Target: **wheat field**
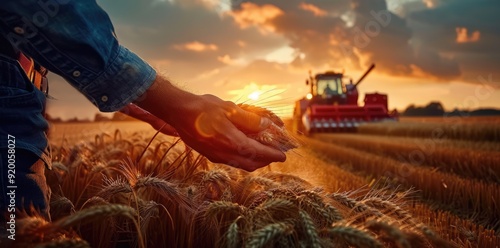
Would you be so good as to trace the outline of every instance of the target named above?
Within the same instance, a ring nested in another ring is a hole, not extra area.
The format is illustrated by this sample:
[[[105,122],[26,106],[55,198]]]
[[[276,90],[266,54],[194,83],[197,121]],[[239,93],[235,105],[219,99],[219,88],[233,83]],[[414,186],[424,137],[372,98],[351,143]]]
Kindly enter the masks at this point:
[[[12,247],[482,247],[500,247],[498,203],[500,199],[499,174],[500,149],[496,126],[470,131],[466,123],[450,132],[443,123],[395,123],[385,127],[378,124],[361,128],[358,134],[317,134],[311,137],[298,136],[301,147],[287,152],[287,162],[274,164],[251,173],[210,162],[175,138],[158,134],[147,125],[137,122],[112,122],[80,124],[53,124],[50,138],[53,155],[53,170],[45,172],[52,191],[51,208],[51,223],[37,216],[25,216],[18,221],[17,241]],[[449,136],[438,138],[429,136],[429,130],[442,130]],[[488,139],[477,139],[479,135],[487,135]]]

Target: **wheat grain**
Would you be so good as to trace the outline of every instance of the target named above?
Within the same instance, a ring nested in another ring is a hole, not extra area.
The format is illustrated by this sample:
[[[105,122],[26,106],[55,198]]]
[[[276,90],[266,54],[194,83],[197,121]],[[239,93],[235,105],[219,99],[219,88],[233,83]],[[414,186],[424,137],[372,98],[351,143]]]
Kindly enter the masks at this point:
[[[293,202],[290,201],[285,199],[279,198],[273,198],[269,200],[268,200],[261,204],[259,208],[265,211],[272,212],[277,211],[275,212],[284,211],[291,211],[296,208],[296,207]]]
[[[94,206],[81,210],[70,216],[68,216],[53,223],[53,226],[60,229],[64,229],[75,225],[80,224],[91,222],[97,220],[103,220],[107,217],[116,216],[118,215],[125,216],[133,220],[137,214],[135,209],[125,205],[115,204],[110,204],[106,205],[102,205]]]
[[[111,198],[111,197],[121,193],[131,193],[132,189],[129,183],[122,178],[120,177],[116,179],[113,179],[105,177],[103,179],[106,186],[99,191],[96,195],[97,196],[102,197],[102,198],[107,200]]]
[[[298,176],[284,173],[274,172],[268,172],[261,175],[263,177],[268,178],[285,186],[289,186],[290,190],[296,186],[300,186],[303,188],[308,188],[312,187],[312,184],[303,179]],[[298,191],[305,190],[303,189],[299,189],[301,190],[296,190]]]
[[[367,232],[352,226],[340,225],[337,224],[321,231],[323,233],[331,237],[337,238],[346,242],[350,245],[357,247],[361,247],[380,248],[385,247],[377,240]]]
[[[152,176],[146,176],[144,177],[140,177],[132,188],[137,191],[142,188],[151,188],[161,195],[171,200],[176,201],[180,203],[185,203],[186,199],[181,195],[179,189],[176,184],[167,181],[161,178],[156,177]]]
[[[252,233],[245,245],[246,248],[253,248],[264,247],[269,245],[272,246],[272,242],[279,239],[279,238],[289,234],[292,232],[292,228],[286,223],[281,222],[279,223],[270,224]]]
[[[111,204],[108,201],[101,197],[97,196],[94,196],[90,198],[83,203],[81,208],[83,209],[86,205],[102,205]]]
[[[316,248],[320,248],[321,246],[321,241],[319,237],[317,229],[313,221],[308,213],[300,209],[299,213],[302,224],[303,227],[307,236],[308,241],[309,241],[307,246],[309,247]]]
[[[284,124],[282,120],[272,112],[264,108],[254,106],[245,104],[238,104],[243,109],[252,112],[263,117],[269,118],[273,123],[266,129],[257,133],[247,133],[247,136],[260,142],[264,144],[275,148],[280,150],[284,152],[298,147],[299,145],[297,140],[290,135],[284,127]]]
[[[234,222],[230,225],[226,234],[227,247],[230,248],[239,248],[240,246],[240,240],[239,233],[238,220],[242,218],[240,215]]]
[[[392,202],[378,198],[372,198],[374,197],[361,201],[364,203],[370,206],[374,207],[378,209],[385,210],[392,214],[393,213],[397,216],[400,221],[412,221],[412,216],[408,212]]]
[[[372,215],[378,217],[380,217],[385,216],[378,210],[370,207],[364,203],[349,197],[345,194],[334,193],[329,195],[330,198],[339,203],[351,209],[351,211],[354,211],[358,213],[362,213],[363,214],[357,217],[361,220],[363,220],[366,216],[367,215]]]
[[[55,195],[51,200],[50,204],[51,216],[52,220],[58,219],[59,218],[63,216],[73,214],[75,211],[75,207],[71,201],[67,198],[63,196]]]
[[[242,214],[245,210],[245,208],[239,204],[225,201],[216,201],[211,203],[209,203],[204,212],[204,218],[207,219],[215,219],[215,217],[220,215],[221,214],[229,214],[227,213],[236,214]]]
[[[267,188],[276,188],[280,187],[280,184],[275,182],[272,180],[264,177],[258,176],[248,176],[247,179],[248,179],[248,183],[256,183],[256,184],[265,186]]]
[[[89,248],[91,247],[88,243],[87,241],[79,239],[61,239],[63,240],[58,240],[40,244],[35,246],[35,248]]]
[[[143,234],[146,234],[147,229],[151,220],[151,218],[158,218],[159,216],[159,204],[154,201],[149,201],[145,202],[145,201],[139,199],[139,215],[141,216],[141,220],[140,224],[141,226],[141,230]]]
[[[420,223],[420,224],[417,225],[416,228],[422,231],[422,232],[429,241],[437,247],[448,248],[458,248],[457,246],[443,239],[437,235],[436,234],[435,232],[425,225]]]
[[[389,238],[389,240],[393,241],[400,248],[410,248],[412,247],[406,237],[401,231],[395,224],[389,224],[388,222],[380,220],[371,220],[366,223],[366,227],[371,230],[375,232],[384,232]]]
[[[307,194],[303,194],[296,197],[299,203],[299,207],[307,212],[312,214],[314,220],[319,227],[323,227],[328,226],[343,219],[341,213],[334,207],[330,205],[323,202],[321,197],[315,194],[311,194],[311,192],[307,192]]]
[[[17,233],[22,236],[29,236],[34,235],[39,232],[38,231],[44,227],[48,226],[50,224],[45,219],[39,216],[26,216],[28,217],[20,218],[17,222]]]

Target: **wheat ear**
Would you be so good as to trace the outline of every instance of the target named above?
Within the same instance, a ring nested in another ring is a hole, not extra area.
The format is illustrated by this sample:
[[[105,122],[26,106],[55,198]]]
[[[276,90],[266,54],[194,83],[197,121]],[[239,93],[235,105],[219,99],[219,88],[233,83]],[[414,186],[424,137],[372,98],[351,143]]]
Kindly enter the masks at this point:
[[[355,227],[343,225],[333,225],[333,226],[322,231],[323,234],[326,234],[331,237],[337,238],[344,241],[350,245],[357,247],[383,248],[384,246],[377,240],[371,235],[367,232],[362,230]]]
[[[53,227],[54,226],[58,228],[63,229],[79,224],[91,222],[95,220],[102,220],[106,217],[120,215],[128,217],[133,220],[136,215],[136,210],[130,207],[125,205],[115,204],[110,204],[108,205],[99,205],[90,207],[79,211],[72,215],[68,216],[53,223]]]
[[[50,242],[40,244],[34,247],[37,248],[90,248],[91,246],[85,240],[77,239],[64,239],[62,240],[58,240]]]
[[[245,246],[247,248],[255,248],[264,247],[270,245],[272,246],[272,242],[279,239],[279,238],[289,234],[292,232],[292,228],[286,223],[281,222],[279,223],[270,224],[264,227],[253,232],[249,238]]]
[[[378,233],[383,232],[399,247],[397,248],[410,248],[412,247],[409,242],[405,234],[403,234],[399,228],[395,225],[394,224],[390,224],[387,222],[379,220],[371,220],[366,223],[366,227],[371,230]]]
[[[312,219],[308,213],[300,209],[299,213],[303,227],[309,241],[309,246],[313,248],[321,248],[321,241],[319,237],[317,229]]]

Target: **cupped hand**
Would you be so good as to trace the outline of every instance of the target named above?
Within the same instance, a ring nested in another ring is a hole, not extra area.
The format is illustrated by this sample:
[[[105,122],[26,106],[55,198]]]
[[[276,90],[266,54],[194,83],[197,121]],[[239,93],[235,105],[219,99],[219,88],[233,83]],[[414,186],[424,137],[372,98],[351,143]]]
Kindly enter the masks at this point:
[[[276,161],[285,161],[286,157],[283,152],[267,146],[247,137],[244,132],[258,132],[268,127],[272,123],[269,119],[260,117],[256,114],[246,111],[240,108],[232,102],[224,101],[212,95],[191,95],[188,102],[184,101],[185,105],[181,106],[169,117],[169,122],[176,130],[185,143],[213,162],[226,164],[249,171],[253,171]]]
[[[186,144],[215,163],[223,163],[249,171],[253,171],[274,162],[285,161],[286,157],[284,153],[276,149],[267,146],[246,136],[244,132],[250,133],[265,130],[272,122],[266,118],[262,118],[258,115],[244,110],[240,108],[232,102],[224,101],[212,95],[196,95],[173,86],[167,79],[158,76],[152,86],[138,99],[134,103],[172,126]]]

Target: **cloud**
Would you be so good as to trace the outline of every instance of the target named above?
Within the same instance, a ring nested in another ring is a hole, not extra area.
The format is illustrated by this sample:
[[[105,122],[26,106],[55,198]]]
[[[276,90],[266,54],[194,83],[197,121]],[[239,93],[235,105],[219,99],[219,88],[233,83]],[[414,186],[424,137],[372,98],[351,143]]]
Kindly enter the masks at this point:
[[[236,23],[238,23],[241,28],[245,29],[251,26],[255,26],[259,27],[261,31],[265,33],[270,31],[274,31],[274,26],[269,24],[272,20],[279,16],[284,14],[282,10],[275,6],[270,4],[265,4],[260,6],[250,2],[246,2],[241,4],[241,8],[240,9],[229,12],[229,15],[233,17]]]
[[[439,1],[436,0],[423,0],[423,2],[426,6],[428,8],[433,8],[437,6],[437,2]]]
[[[457,35],[456,42],[459,43],[463,43],[478,42],[480,39],[480,32],[478,31],[473,31],[469,37],[469,34],[467,28],[461,27],[457,27],[456,30]]]
[[[312,4],[302,3],[298,6],[300,6],[300,8],[306,11],[312,12],[314,16],[322,17],[328,15],[328,13],[324,10],[323,10],[316,6]]]
[[[219,61],[223,63],[223,64],[230,65],[238,63],[239,62],[233,59],[228,55],[227,54],[223,56],[218,56],[217,59]]]
[[[218,50],[218,46],[214,44],[207,44],[196,41],[192,41],[194,42],[189,42],[187,43],[174,45],[173,47],[178,50],[187,50],[197,52],[211,51],[215,51]]]

